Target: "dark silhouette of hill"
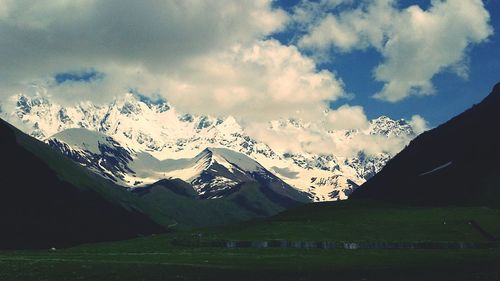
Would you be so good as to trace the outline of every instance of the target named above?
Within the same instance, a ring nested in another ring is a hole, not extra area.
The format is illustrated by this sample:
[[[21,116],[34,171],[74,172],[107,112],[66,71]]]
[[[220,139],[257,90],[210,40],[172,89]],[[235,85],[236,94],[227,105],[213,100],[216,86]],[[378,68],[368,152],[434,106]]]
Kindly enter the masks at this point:
[[[351,197],[352,199],[363,198],[369,198],[396,203],[419,205],[461,205],[500,206],[500,82],[483,101],[438,127],[422,134],[416,138],[403,150],[397,155],[376,175],[360,187]]]
[[[0,120],[0,193],[0,248],[41,248],[66,246],[81,243],[131,238],[143,234],[163,232],[165,229],[137,210],[121,201],[120,196],[108,196],[109,192],[118,192],[126,197],[125,193],[114,191],[117,187],[102,181],[82,167],[40,142],[22,133],[2,120]]]

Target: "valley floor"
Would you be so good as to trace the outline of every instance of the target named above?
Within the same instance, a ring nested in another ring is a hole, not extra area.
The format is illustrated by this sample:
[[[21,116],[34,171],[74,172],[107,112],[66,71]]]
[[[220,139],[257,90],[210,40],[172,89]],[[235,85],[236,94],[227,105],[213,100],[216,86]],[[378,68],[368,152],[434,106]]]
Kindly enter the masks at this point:
[[[0,254],[0,280],[118,280],[123,281],[134,280],[368,280],[465,280],[500,280],[500,249],[466,250],[328,250],[258,249],[173,248],[164,252],[95,252],[73,249],[60,251],[6,252]]]
[[[461,280],[465,281],[482,280],[500,280],[500,247],[469,222],[473,220],[493,237],[500,236],[500,210],[480,207],[421,208],[390,206],[377,206],[368,202],[348,203],[328,203],[308,205],[285,212],[275,217],[227,226],[182,231],[130,240],[82,245],[68,249],[0,252],[0,281],[29,280],[115,280],[119,281],[154,280],[304,280],[369,281],[376,280],[393,281]],[[497,247],[478,249],[306,249],[282,248],[238,248],[210,247],[211,242],[228,240],[249,241],[260,241],[268,239],[283,239],[289,241],[318,241],[374,243],[453,243],[462,242],[493,245]]]

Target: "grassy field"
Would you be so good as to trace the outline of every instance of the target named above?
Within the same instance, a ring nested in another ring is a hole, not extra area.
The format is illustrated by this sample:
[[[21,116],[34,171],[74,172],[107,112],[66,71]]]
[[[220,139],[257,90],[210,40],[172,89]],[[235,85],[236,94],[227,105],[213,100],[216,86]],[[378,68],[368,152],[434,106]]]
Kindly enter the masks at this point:
[[[355,250],[333,249],[328,250],[314,249],[261,249],[245,248],[235,249],[179,246],[172,242],[181,239],[226,239],[249,240],[282,239],[292,240],[365,241],[379,242],[458,241],[483,242],[488,240],[466,222],[471,219],[475,220],[486,230],[495,235],[500,235],[500,210],[484,208],[419,208],[378,206],[364,202],[362,208],[355,203],[329,204],[315,204],[288,211],[272,218],[221,227],[207,228],[146,237],[132,240],[82,245],[67,249],[31,251],[0,252],[0,280],[199,280],[430,280],[500,280],[500,248],[484,249],[425,249],[421,250],[401,249],[359,249]]]
[[[352,242],[480,242],[486,241],[484,236],[470,225],[469,221],[474,220],[483,228],[495,236],[500,237],[500,210],[486,207],[463,207],[429,208],[379,205],[369,202],[345,202],[311,204],[287,211],[271,218],[220,227],[208,228],[197,231],[206,239],[267,240],[277,239],[323,241]]]
[[[479,250],[321,250],[263,249],[172,248],[161,252],[88,252],[77,250],[0,253],[0,280],[222,280],[465,280],[500,280],[500,253],[499,249]]]

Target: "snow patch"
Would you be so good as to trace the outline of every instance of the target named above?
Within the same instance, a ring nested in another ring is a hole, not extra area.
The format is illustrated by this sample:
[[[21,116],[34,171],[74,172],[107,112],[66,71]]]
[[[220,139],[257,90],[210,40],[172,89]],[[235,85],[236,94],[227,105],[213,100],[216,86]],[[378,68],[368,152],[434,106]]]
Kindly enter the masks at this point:
[[[422,176],[430,174],[436,172],[449,166],[454,162],[451,161],[449,162],[448,162],[433,169],[429,171],[419,174],[419,176]]]

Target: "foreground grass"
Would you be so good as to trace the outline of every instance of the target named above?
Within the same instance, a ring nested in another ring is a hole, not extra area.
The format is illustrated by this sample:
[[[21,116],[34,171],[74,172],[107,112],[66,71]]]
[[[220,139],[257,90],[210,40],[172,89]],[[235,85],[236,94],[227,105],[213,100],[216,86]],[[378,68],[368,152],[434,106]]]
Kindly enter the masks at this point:
[[[60,251],[14,252],[0,254],[0,280],[187,280],[277,280],[338,280],[500,280],[500,249],[476,250],[304,250],[282,249],[224,249],[204,248],[200,249],[172,248],[164,252],[149,253],[115,252],[99,253],[73,249]]]
[[[248,240],[284,239],[302,241],[355,241],[393,242],[446,241],[485,242],[486,238],[466,222],[473,219],[493,235],[500,236],[500,210],[484,208],[420,208],[389,206],[375,206],[365,203],[361,206],[350,204],[317,204],[288,211],[272,218],[233,225],[185,231],[124,241],[91,244],[60,250],[0,252],[0,280],[154,280],[358,280],[468,280],[500,280],[500,248],[451,250],[369,249],[350,250],[338,249],[325,250],[317,249],[239,249],[182,247],[174,242],[180,239],[189,241],[225,239]]]

